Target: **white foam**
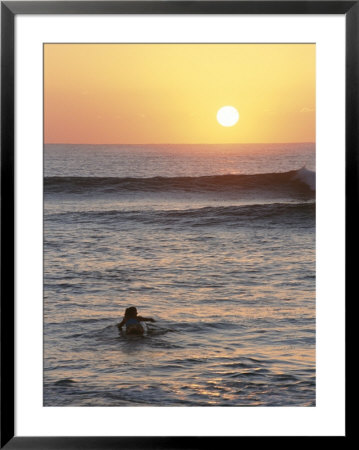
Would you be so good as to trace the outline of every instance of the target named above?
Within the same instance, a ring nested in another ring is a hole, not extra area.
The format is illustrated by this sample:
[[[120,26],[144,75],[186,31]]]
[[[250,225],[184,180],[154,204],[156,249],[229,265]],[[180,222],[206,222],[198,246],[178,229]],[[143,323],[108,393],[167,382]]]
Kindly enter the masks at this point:
[[[304,165],[302,168],[298,170],[296,175],[295,178],[300,180],[308,185],[312,190],[316,190],[316,173],[313,171],[308,170]]]

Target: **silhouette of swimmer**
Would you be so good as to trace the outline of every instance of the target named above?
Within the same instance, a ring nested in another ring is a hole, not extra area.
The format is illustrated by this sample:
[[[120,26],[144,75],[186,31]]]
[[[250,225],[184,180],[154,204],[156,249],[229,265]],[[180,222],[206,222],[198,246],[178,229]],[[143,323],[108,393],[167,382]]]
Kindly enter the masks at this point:
[[[136,307],[130,307],[125,310],[124,316],[122,320],[118,325],[118,326],[121,331],[123,326],[126,325],[126,334],[134,334],[141,335],[144,333],[144,329],[140,322],[155,322],[154,318],[146,318],[138,315]]]

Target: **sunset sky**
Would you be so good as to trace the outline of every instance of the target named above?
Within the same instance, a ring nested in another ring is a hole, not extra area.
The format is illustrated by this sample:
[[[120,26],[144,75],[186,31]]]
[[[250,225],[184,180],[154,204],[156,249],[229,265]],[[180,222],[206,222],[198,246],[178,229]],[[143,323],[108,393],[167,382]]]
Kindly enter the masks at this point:
[[[247,143],[315,142],[315,44],[44,44],[44,128],[45,143],[130,144],[173,143]],[[216,118],[219,108],[228,105],[232,106],[239,112],[239,120],[232,126],[222,126]]]

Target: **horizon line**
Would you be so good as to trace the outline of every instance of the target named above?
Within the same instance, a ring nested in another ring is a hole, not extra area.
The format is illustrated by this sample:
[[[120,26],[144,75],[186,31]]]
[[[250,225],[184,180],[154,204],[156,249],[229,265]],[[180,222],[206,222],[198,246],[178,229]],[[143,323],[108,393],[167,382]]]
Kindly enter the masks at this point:
[[[43,145],[85,145],[100,146],[111,145],[113,146],[118,145],[125,146],[123,145],[134,146],[159,146],[170,145],[174,146],[195,145],[249,145],[268,144],[272,145],[283,144],[316,144],[316,141],[287,141],[283,142],[237,142],[219,143],[221,142],[213,143],[171,143],[167,142],[159,143],[89,143],[51,142],[43,142]]]

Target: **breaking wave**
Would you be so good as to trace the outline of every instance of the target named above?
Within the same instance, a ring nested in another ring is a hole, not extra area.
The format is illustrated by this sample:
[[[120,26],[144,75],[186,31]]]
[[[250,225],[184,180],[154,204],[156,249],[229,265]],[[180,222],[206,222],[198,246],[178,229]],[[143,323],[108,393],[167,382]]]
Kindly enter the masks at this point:
[[[248,175],[235,174],[193,177],[166,177],[136,178],[126,177],[122,178],[112,177],[44,177],[45,193],[114,193],[139,191],[146,192],[167,192],[171,191],[196,192],[238,192],[251,190],[264,191],[303,193],[315,193],[315,173],[304,167],[300,169],[282,173],[272,173]]]

